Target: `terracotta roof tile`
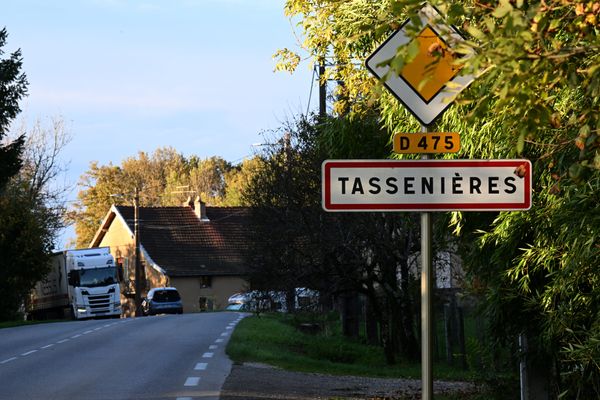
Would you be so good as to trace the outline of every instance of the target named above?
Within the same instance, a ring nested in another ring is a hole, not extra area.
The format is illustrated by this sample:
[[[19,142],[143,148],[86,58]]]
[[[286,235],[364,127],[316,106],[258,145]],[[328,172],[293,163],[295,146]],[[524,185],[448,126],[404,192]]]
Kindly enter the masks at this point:
[[[181,206],[179,207],[140,207],[140,242],[153,260],[171,276],[210,275],[243,275],[245,270],[245,255],[248,250],[247,234],[249,230],[250,213],[248,208],[240,207],[205,207],[209,221],[201,221],[190,207]],[[133,232],[134,226],[134,208],[129,206],[116,206],[119,211]]]

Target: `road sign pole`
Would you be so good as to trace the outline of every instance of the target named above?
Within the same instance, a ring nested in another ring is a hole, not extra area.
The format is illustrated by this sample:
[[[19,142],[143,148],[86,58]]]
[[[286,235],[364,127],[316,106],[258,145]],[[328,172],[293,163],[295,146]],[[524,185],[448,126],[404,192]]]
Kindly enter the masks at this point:
[[[433,309],[432,305],[433,299],[433,279],[432,256],[432,225],[430,212],[423,212],[421,215],[421,262],[422,266],[421,275],[421,351],[422,373],[422,400],[433,400],[432,356],[433,352]],[[428,133],[427,126],[422,125],[422,133]],[[421,159],[429,159],[428,155],[424,154]]]

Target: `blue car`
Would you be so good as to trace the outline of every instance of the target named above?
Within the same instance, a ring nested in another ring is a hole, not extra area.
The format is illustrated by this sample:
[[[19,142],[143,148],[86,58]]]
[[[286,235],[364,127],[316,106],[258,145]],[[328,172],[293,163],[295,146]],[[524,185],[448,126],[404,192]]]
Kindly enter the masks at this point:
[[[161,288],[154,288],[149,291],[147,296],[142,303],[142,311],[144,315],[153,315],[166,313],[175,314],[182,314],[183,310],[182,301],[177,289],[170,287],[163,287]]]

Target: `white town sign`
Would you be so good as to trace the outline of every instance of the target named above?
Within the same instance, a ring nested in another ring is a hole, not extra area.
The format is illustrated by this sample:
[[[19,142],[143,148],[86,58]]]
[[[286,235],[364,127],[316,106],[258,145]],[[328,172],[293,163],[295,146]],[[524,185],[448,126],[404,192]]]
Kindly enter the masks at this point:
[[[322,206],[327,211],[493,211],[526,210],[531,207],[531,164],[529,160],[514,159],[510,160],[327,160],[322,165]]]

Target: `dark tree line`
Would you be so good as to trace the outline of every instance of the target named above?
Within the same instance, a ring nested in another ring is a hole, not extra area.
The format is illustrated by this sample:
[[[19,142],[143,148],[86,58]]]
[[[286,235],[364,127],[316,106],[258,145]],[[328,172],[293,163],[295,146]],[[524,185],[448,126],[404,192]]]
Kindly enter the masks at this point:
[[[57,153],[63,145],[45,147],[44,136],[45,132],[34,129],[30,135],[20,132],[12,141],[8,136],[11,124],[20,111],[19,102],[27,95],[27,77],[22,71],[22,57],[20,49],[3,58],[2,49],[6,43],[7,31],[3,28],[0,32],[0,294],[0,321],[14,319],[18,317],[31,289],[47,273],[49,260],[53,247],[53,241],[58,231],[62,226],[62,208],[59,201],[59,193],[49,190],[49,183],[59,170],[57,162]]]
[[[324,159],[339,158],[349,159],[384,158],[389,154],[388,135],[381,131],[374,119],[350,120],[337,119],[319,120],[302,119],[288,126],[283,138],[264,148],[262,155],[264,166],[255,176],[245,192],[245,201],[253,207],[254,225],[250,279],[253,289],[291,291],[297,287],[307,287],[319,291],[322,298],[332,297],[344,300],[360,294],[366,298],[370,316],[374,318],[380,335],[376,340],[383,346],[388,363],[396,362],[398,356],[417,360],[419,353],[418,328],[419,314],[415,266],[411,265],[419,248],[419,228],[415,215],[404,213],[326,213],[321,206],[321,165]]]

